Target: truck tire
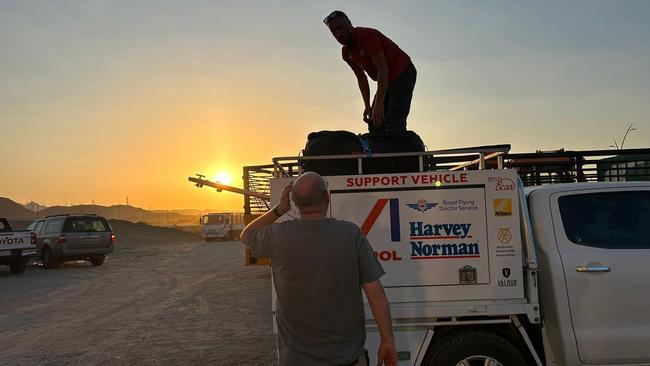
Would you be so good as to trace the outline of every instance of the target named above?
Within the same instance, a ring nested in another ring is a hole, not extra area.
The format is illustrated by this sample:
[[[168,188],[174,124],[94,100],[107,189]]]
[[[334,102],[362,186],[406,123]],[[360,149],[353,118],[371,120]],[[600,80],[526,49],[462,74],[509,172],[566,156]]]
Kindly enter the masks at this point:
[[[51,249],[48,247],[43,247],[41,255],[42,264],[45,269],[51,269],[56,268],[59,264],[57,258],[55,258],[52,254]]]
[[[480,365],[503,366],[524,366],[529,364],[518,349],[508,341],[502,337],[492,332],[476,330],[477,331],[469,331],[453,335],[430,348],[424,360],[423,365],[430,366],[469,366]]]
[[[24,259],[20,259],[10,264],[10,269],[11,273],[17,274],[21,274],[25,271],[28,260]]]
[[[94,256],[89,259],[89,260],[93,266],[99,266],[103,264],[105,260],[105,255],[97,255],[99,256]]]

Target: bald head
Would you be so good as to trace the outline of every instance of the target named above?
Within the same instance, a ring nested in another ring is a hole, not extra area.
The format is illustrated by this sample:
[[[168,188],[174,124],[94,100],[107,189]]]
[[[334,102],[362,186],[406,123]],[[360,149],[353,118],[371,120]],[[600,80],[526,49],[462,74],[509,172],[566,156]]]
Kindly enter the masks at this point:
[[[323,178],[318,174],[314,172],[306,172],[297,178],[293,185],[292,194],[294,202],[299,209],[317,208],[325,204],[326,208],[329,201],[327,194],[327,185]]]

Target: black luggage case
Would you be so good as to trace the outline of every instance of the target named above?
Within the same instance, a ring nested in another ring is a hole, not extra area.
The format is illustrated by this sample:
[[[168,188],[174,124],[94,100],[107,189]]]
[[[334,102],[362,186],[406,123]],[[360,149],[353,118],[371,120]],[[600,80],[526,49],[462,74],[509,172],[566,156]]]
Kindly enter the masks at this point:
[[[425,151],[425,147],[420,137],[414,131],[407,131],[399,135],[377,134],[368,133],[361,135],[361,139],[366,141],[372,154],[411,152],[421,152]],[[404,157],[375,157],[363,159],[363,170],[364,174],[376,174],[416,172],[420,171],[418,156],[408,156]],[[423,156],[423,170],[428,170],[428,158]]]
[[[348,131],[321,131],[310,133],[307,138],[307,143],[305,147],[303,155],[306,157],[313,156],[362,154],[362,148],[361,141],[357,135]],[[328,159],[326,160],[303,160],[303,167],[304,171],[313,171],[323,176],[344,175],[354,175],[358,174],[358,166],[357,159]]]

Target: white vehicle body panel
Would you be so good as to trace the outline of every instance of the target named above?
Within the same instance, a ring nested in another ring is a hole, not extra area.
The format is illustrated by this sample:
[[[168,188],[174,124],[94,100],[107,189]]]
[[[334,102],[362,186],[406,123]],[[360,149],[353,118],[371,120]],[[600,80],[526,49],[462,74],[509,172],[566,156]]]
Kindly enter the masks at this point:
[[[529,197],[541,271],[540,300],[545,319],[548,346],[560,365],[650,365],[650,316],[648,312],[650,281],[650,268],[647,264],[650,259],[650,249],[608,249],[576,244],[570,240],[565,232],[558,203],[560,197],[571,195],[615,192],[650,191],[650,183],[596,183],[592,184],[566,184],[537,189]],[[577,266],[598,265],[610,267],[612,272],[585,273],[576,271]]]
[[[637,189],[650,190],[650,183],[574,183],[530,188],[529,202],[520,202],[517,183],[512,190],[508,181],[516,182],[518,178],[514,170],[490,170],[325,177],[331,194],[330,216],[354,222],[362,228],[386,271],[382,280],[389,298],[400,365],[419,365],[437,326],[456,324],[456,318],[476,316],[498,323],[509,323],[508,316],[526,315],[532,324],[542,323],[543,352],[549,365],[650,365],[650,316],[648,312],[650,281],[650,249],[618,250],[589,247],[572,243],[564,232],[557,201],[561,196],[579,193]],[[531,247],[537,256],[540,271],[538,277],[525,276],[522,239],[523,223],[520,219],[520,203],[529,214],[533,241]],[[367,347],[370,351],[371,364],[375,364],[379,335],[366,299]],[[277,204],[280,193],[290,178],[271,179],[271,204]],[[578,273],[576,266],[602,264],[613,268],[609,273]],[[461,283],[459,270],[466,266],[476,269],[476,284]],[[413,249],[419,241],[427,245],[454,244],[444,253],[442,249]],[[293,207],[281,220],[299,218],[299,212]],[[478,251],[461,251],[460,244],[475,244]],[[427,233],[417,231],[429,224]],[[536,303],[538,281],[540,305]],[[273,290],[273,310],[275,310],[275,294]],[[422,254],[428,259],[415,259]]]
[[[22,249],[23,251],[28,250],[32,250],[31,253],[35,250],[35,244],[32,244],[31,239],[31,231],[14,231],[12,232],[0,232],[0,256],[6,256],[11,255],[11,250]]]

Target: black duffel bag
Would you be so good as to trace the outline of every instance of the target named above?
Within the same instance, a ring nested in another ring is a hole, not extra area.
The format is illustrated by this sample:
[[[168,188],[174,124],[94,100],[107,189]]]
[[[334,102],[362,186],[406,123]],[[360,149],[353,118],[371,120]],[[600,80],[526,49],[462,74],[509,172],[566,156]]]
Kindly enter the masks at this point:
[[[322,131],[309,133],[303,154],[305,157],[314,156],[362,154],[362,149],[361,141],[357,135],[348,131],[326,131]],[[351,175],[358,174],[358,166],[357,159],[327,159],[325,160],[303,160],[302,166],[305,171],[313,171],[323,176],[342,175]]]
[[[360,136],[363,141],[363,144],[367,146],[372,154],[413,152],[421,152],[426,151],[425,146],[418,134],[412,131],[407,131],[400,134],[387,134],[367,133]],[[375,174],[396,173],[419,172],[419,156],[407,156],[405,157],[373,157],[364,159],[363,164],[363,170],[364,174]],[[425,156],[423,163],[423,169],[428,171],[429,159]]]

